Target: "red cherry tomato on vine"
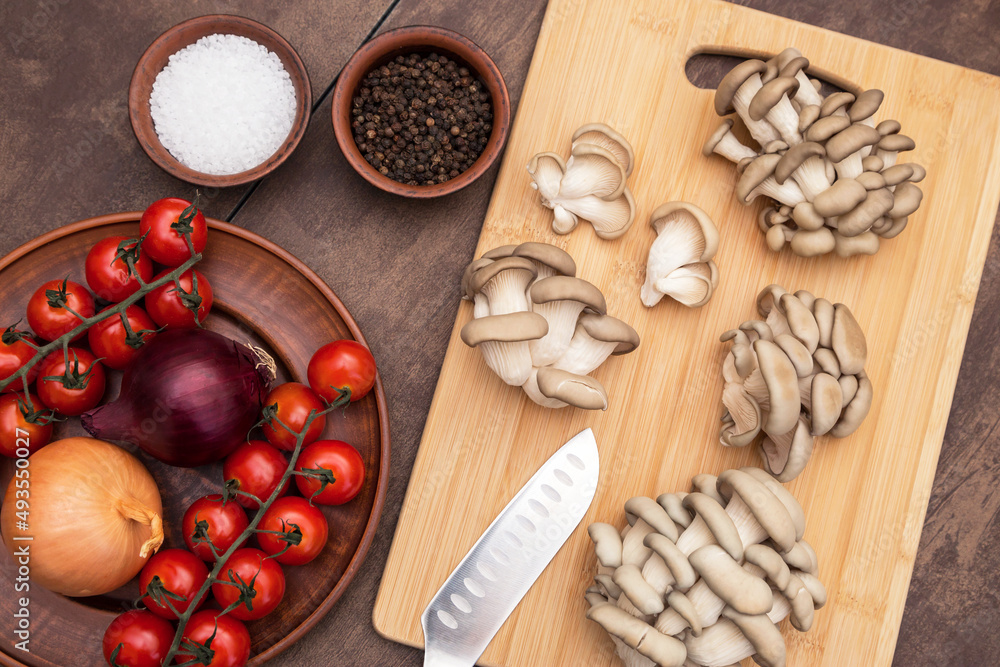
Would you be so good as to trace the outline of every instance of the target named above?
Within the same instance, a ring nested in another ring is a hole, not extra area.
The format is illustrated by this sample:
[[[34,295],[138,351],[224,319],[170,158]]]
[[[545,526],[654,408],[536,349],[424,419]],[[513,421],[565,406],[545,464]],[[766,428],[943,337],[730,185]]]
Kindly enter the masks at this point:
[[[339,340],[327,344],[317,350],[310,360],[307,372],[309,383],[315,393],[331,404],[340,396],[338,390],[349,389],[351,402],[359,400],[369,392],[375,383],[376,375],[376,363],[371,353],[366,347],[355,341],[349,340]]]
[[[87,283],[96,296],[104,300],[117,303],[134,294],[141,287],[134,274],[130,276],[125,258],[117,258],[119,252],[119,245],[130,239],[125,236],[113,236],[100,241],[91,248],[85,262],[85,273]],[[153,266],[151,261],[141,248],[134,263],[135,272],[146,282],[153,276]],[[123,250],[134,251],[136,243],[125,245]]]
[[[139,580],[143,603],[152,613],[169,620],[175,620],[189,608],[196,594],[209,575],[209,571],[205,563],[189,551],[182,549],[162,549],[150,558],[141,571]],[[199,601],[199,606],[204,603],[207,595]]]
[[[238,490],[250,494],[263,501],[271,496],[288,467],[288,462],[279,451],[266,442],[254,440],[242,444],[225,459],[223,466],[223,476],[227,483],[231,480],[236,480]],[[255,500],[244,495],[236,495],[236,502],[249,509],[256,509],[260,505]],[[279,496],[286,494],[290,482],[286,479]]]
[[[49,415],[37,415],[44,423],[38,424],[27,421],[24,411],[27,407],[22,394],[2,394],[0,398],[0,455],[12,458],[24,458],[17,455],[18,449],[26,449],[29,455],[49,443],[52,437],[53,425],[48,419]],[[37,412],[44,411],[44,406],[37,395],[31,393],[31,400]]]
[[[95,312],[95,305],[93,297],[82,285],[71,281],[52,280],[45,283],[37,289],[29,301],[27,309],[27,321],[32,330],[40,337],[47,341],[53,341],[72,330],[81,324],[81,319],[73,314],[70,310],[85,318],[93,316]],[[79,340],[86,332],[81,332],[71,340]]]
[[[189,226],[194,249],[197,254],[205,249],[207,242],[207,224],[203,214],[189,202],[183,199],[172,197],[158,200],[147,208],[140,219],[140,235],[147,235],[141,248],[156,262],[167,267],[178,267],[191,257],[191,252],[184,237],[180,231],[172,226],[177,224]],[[181,221],[182,216],[187,220]]]
[[[13,335],[14,328],[12,327],[4,332],[3,336],[10,340],[9,344],[0,339],[0,381],[7,379],[16,372],[27,362],[34,357],[36,351],[28,342],[37,345],[37,341],[31,336],[27,336],[23,340]],[[24,389],[24,380],[18,379],[3,389],[3,393],[20,392]],[[27,381],[30,386],[37,376],[38,368],[36,364],[28,373]]]
[[[208,544],[203,541],[196,541],[196,535],[209,538],[217,553],[221,554],[231,547],[250,524],[242,507],[233,500],[223,503],[221,494],[214,494],[197,499],[186,511],[182,520],[182,530],[186,546],[197,556],[205,561],[214,562],[215,556]]]
[[[326,407],[315,393],[308,387],[300,383],[289,382],[280,385],[271,390],[264,402],[265,406],[277,405],[276,419],[264,426],[263,430],[266,438],[274,446],[287,451],[293,451],[297,441],[297,434],[301,432],[311,411],[321,412]],[[323,433],[326,423],[326,414],[318,417],[311,423],[302,445],[308,445],[317,440]]]
[[[141,347],[132,347],[127,338],[127,333],[120,317],[116,315],[101,321],[91,327],[88,332],[88,343],[94,354],[100,358],[105,366],[118,370],[124,370],[139,353]],[[154,335],[157,327],[143,309],[133,304],[126,309],[125,314],[136,340],[148,341]]]
[[[238,550],[227,560],[217,578],[227,583],[215,583],[212,587],[213,594],[218,602],[223,608],[227,608],[240,598],[241,592],[238,587],[229,584],[242,582],[254,591],[251,603],[252,609],[244,602],[230,612],[233,617],[242,620],[254,620],[262,618],[274,610],[282,600],[285,590],[285,579],[281,566],[260,549],[244,548]]]
[[[295,475],[297,487],[304,497],[314,503],[328,505],[340,505],[350,501],[357,496],[364,484],[365,474],[364,462],[357,450],[346,442],[335,440],[320,440],[310,445],[301,452],[295,470],[320,476]]]
[[[37,393],[43,404],[61,414],[68,416],[77,416],[97,406],[104,396],[106,385],[106,375],[102,364],[96,360],[93,354],[85,349],[70,347],[69,352],[69,376],[70,386],[66,386],[64,378],[67,374],[66,358],[62,350],[56,350],[43,359],[39,366],[39,373],[37,381]]]
[[[103,654],[108,664],[123,667],[160,667],[169,650],[175,635],[174,627],[165,620],[145,610],[131,610],[116,617],[105,631],[102,644]]]
[[[188,328],[196,326],[193,312],[185,304],[175,282],[168,282],[147,294],[145,303],[147,312],[157,325],[172,328]],[[188,294],[199,296],[202,300],[198,308],[198,317],[200,322],[204,322],[213,305],[213,291],[208,280],[199,270],[188,270],[179,277],[180,287]],[[157,280],[170,271],[163,271],[153,279]],[[195,290],[193,276],[197,278],[197,290]]]
[[[287,496],[279,499],[267,510],[258,526],[258,530],[271,532],[258,532],[257,539],[262,549],[270,555],[281,554],[275,557],[278,562],[288,565],[303,565],[313,560],[322,552],[326,545],[329,531],[328,521],[321,511],[303,498],[295,496]],[[289,543],[278,533],[293,531],[297,527],[301,535],[299,544],[288,547]]]
[[[203,646],[211,639],[212,656],[210,662],[196,662],[190,667],[243,667],[249,659],[251,642],[249,633],[244,624],[229,614],[220,616],[219,610],[203,610],[192,615],[182,635],[183,639]],[[178,664],[186,664],[190,661],[199,657],[189,648],[184,648],[178,651]]]

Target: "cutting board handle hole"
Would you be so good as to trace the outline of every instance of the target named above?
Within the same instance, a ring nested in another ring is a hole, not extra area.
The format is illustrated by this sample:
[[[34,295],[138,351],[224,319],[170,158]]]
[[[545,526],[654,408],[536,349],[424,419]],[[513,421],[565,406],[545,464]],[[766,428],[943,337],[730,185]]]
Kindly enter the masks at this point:
[[[693,54],[685,64],[685,73],[688,80],[698,88],[712,90],[716,89],[723,78],[730,70],[747,58],[716,52],[706,51]],[[818,78],[822,83],[821,94],[826,95],[846,90],[845,89],[819,75],[809,72],[811,78]]]

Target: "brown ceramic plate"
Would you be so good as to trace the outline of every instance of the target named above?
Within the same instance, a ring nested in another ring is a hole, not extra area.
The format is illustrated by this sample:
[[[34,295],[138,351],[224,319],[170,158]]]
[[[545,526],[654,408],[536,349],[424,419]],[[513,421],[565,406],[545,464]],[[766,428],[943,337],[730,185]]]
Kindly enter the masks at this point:
[[[250,341],[267,349],[279,363],[278,381],[304,381],[311,352],[332,339],[351,338],[366,342],[345,306],[320,278],[293,256],[261,237],[224,222],[210,220],[209,244],[199,268],[212,282],[216,301],[206,326],[238,341]],[[288,589],[279,607],[264,619],[247,624],[253,641],[250,665],[260,665],[298,640],[334,605],[358,570],[374,537],[387,488],[390,447],[386,398],[379,378],[373,391],[344,411],[331,414],[323,437],[345,440],[358,448],[365,462],[366,482],[361,494],[347,505],[322,508],[330,523],[330,541],[320,557],[305,566],[284,567]],[[2,623],[7,630],[0,633],[0,665],[23,667],[49,667],[73,665],[104,665],[100,646],[105,628],[129,601],[139,596],[136,581],[103,597],[67,598],[33,585],[28,593],[15,593],[16,568],[8,550],[0,548],[0,616],[11,620],[17,597],[30,596],[30,654],[16,650],[12,623]],[[0,323],[12,323],[22,318],[28,298],[38,285],[54,277],[66,277],[84,284],[83,263],[89,247],[108,235],[137,235],[140,211],[93,218],[65,226],[22,246],[0,260]],[[221,490],[221,463],[192,469],[170,467],[132,448],[157,481],[163,499],[166,547],[184,546],[179,529],[182,514],[194,499]],[[85,434],[76,418],[57,426],[55,438]],[[0,462],[0,490],[5,489],[14,469],[12,460],[3,458]],[[106,399],[116,396],[121,373],[113,372]]]
[[[467,38],[455,32],[435,26],[410,26],[385,32],[361,47],[346,64],[335,86],[332,107],[333,123],[338,145],[350,164],[365,180],[385,191],[409,198],[431,198],[450,194],[469,185],[487,171],[502,153],[509,134],[510,120],[510,104],[508,92],[502,75],[493,60],[477,45]],[[416,53],[441,53],[474,71],[485,84],[491,97],[493,112],[493,127],[490,138],[483,152],[468,170],[445,183],[426,186],[412,186],[399,183],[381,174],[364,159],[353,138],[351,112],[353,98],[365,76],[373,69],[397,57],[395,56]]]
[[[208,187],[225,187],[243,184],[262,178],[273,171],[289,157],[303,137],[311,112],[312,102],[311,89],[307,71],[298,54],[288,42],[272,29],[246,18],[232,15],[207,15],[188,20],[171,28],[156,39],[141,56],[132,75],[128,96],[130,122],[140,146],[155,163],[171,175],[187,182]],[[252,169],[232,175],[211,175],[196,171],[182,164],[160,143],[151,117],[149,101],[154,81],[171,55],[204,37],[216,33],[244,36],[267,48],[279,58],[290,76],[296,91],[297,105],[295,118],[289,135],[275,153],[263,163]]]

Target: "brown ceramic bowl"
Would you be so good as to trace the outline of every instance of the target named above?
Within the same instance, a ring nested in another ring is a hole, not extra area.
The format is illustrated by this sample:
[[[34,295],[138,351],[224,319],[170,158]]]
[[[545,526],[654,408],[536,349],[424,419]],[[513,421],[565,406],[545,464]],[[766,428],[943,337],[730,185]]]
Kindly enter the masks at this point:
[[[246,18],[232,15],[205,15],[180,23],[159,36],[140,57],[130,83],[128,104],[131,124],[140,146],[153,161],[171,175],[186,182],[208,187],[226,187],[244,184],[266,176],[283,163],[297,146],[305,133],[312,107],[311,89],[306,68],[297,53],[286,40],[270,28]],[[150,111],[149,99],[154,81],[172,54],[211,34],[232,34],[246,37],[262,45],[278,56],[289,75],[296,90],[297,108],[291,131],[279,149],[263,163],[250,170],[230,175],[212,175],[196,171],[180,163],[160,142],[155,131]]]
[[[332,106],[333,124],[338,144],[350,164],[365,180],[385,191],[409,198],[431,198],[446,195],[462,189],[480,177],[501,155],[509,134],[510,120],[510,101],[504,80],[494,61],[476,44],[456,32],[433,26],[410,26],[389,31],[380,35],[360,48],[347,63],[336,84]],[[475,72],[486,85],[490,95],[493,112],[492,133],[483,152],[470,168],[458,176],[441,184],[422,186],[412,186],[397,182],[381,174],[364,159],[355,142],[351,126],[352,100],[364,77],[373,69],[399,56],[414,52],[443,54]]]

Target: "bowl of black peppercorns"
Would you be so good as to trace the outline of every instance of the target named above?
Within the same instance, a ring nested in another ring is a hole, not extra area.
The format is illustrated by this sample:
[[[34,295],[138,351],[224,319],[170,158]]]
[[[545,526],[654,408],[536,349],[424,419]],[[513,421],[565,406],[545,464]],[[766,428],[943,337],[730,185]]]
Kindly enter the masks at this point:
[[[337,142],[351,166],[370,183],[390,193],[413,198],[431,198],[450,194],[468,185],[488,170],[501,154],[509,133],[510,105],[506,86],[497,65],[479,46],[456,32],[433,26],[411,26],[386,32],[361,47],[346,65],[335,86],[332,113]]]

